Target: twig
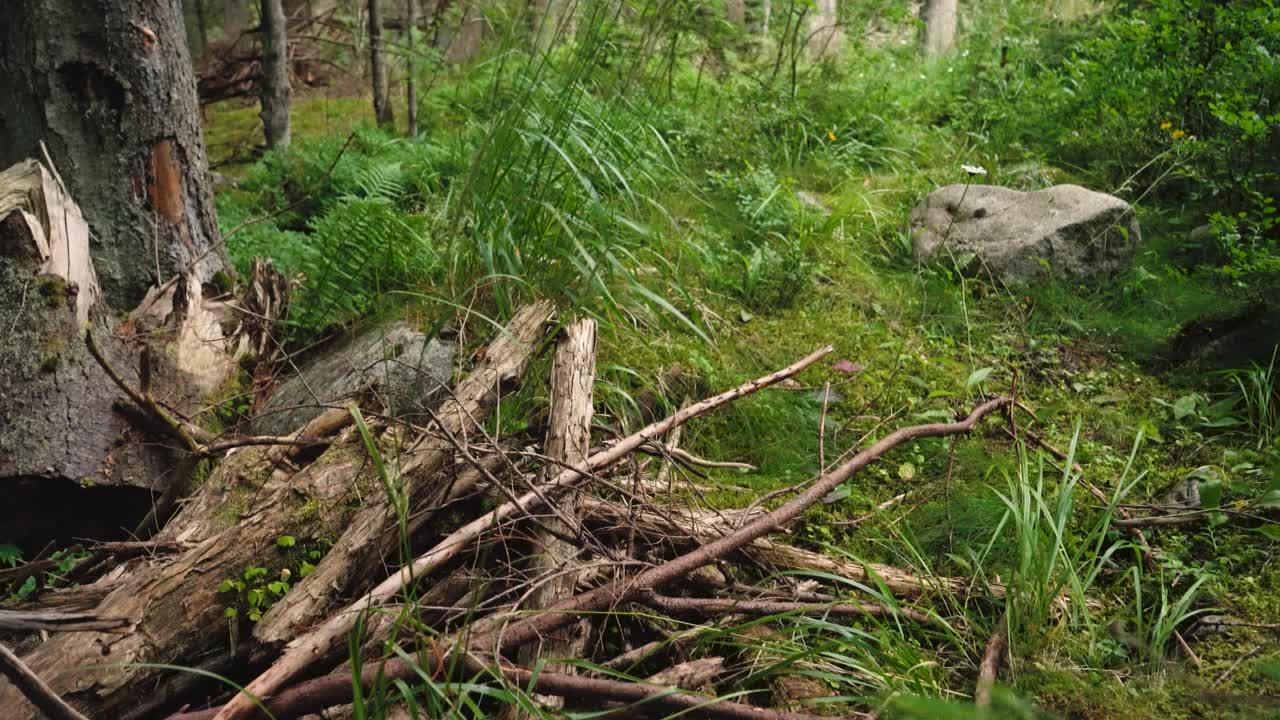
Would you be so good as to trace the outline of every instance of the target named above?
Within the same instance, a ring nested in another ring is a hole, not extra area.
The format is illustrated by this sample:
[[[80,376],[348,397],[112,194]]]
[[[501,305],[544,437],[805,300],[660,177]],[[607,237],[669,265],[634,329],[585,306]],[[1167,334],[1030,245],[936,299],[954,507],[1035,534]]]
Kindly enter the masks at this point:
[[[23,694],[31,703],[52,720],[89,720],[65,702],[38,676],[26,666],[18,656],[0,642],[0,670]]]
[[[1236,661],[1214,680],[1212,687],[1217,687],[1227,680],[1230,675],[1243,663],[1247,660],[1261,653],[1263,646],[1258,645],[1248,652],[1240,656]]]
[[[1008,643],[1008,627],[1007,616],[1002,615],[997,622],[997,626],[987,643],[979,667],[979,672],[974,697],[974,702],[977,707],[985,709],[991,707],[991,691],[997,676],[999,667]]]
[[[473,656],[463,657],[465,669],[476,674],[497,675],[507,682],[540,694],[561,696],[593,702],[608,701],[632,703],[673,715],[731,720],[822,720],[819,716],[771,710],[750,705],[707,698],[660,686],[546,672],[538,672],[505,663],[495,667],[486,666]],[[350,700],[352,696],[352,675],[350,670],[342,670],[285,690],[265,703],[266,710],[276,717],[297,717]],[[448,670],[452,659],[442,653],[429,653],[420,668],[397,658],[380,665],[367,665],[360,674],[361,683],[367,690],[383,679],[416,677],[419,671],[432,676],[444,675]],[[173,714],[167,720],[212,720],[220,709],[213,709]],[[853,717],[870,718],[868,714],[858,713]]]
[[[1198,671],[1202,671],[1203,667],[1202,662],[1198,656],[1190,647],[1179,631],[1174,630],[1173,634],[1179,646]]]
[[[843,617],[901,617],[923,624],[937,623],[936,619],[922,612],[909,608],[896,608],[874,603],[812,603],[765,600],[743,600],[731,598],[696,598],[667,596],[650,591],[637,598],[638,602],[650,607],[672,613],[693,613],[703,615],[716,615],[728,613],[754,615],[774,615],[797,614]]]
[[[496,524],[518,513],[526,512],[539,503],[539,495],[529,491],[515,502],[508,502],[470,522],[452,533],[430,550],[338,613],[318,628],[296,640],[282,657],[230,701],[217,716],[218,720],[229,720],[246,717],[253,708],[252,697],[270,697],[289,680],[343,642],[365,609],[385,603],[417,578],[428,575],[438,569]],[[594,470],[617,462],[642,445],[693,419],[721,406],[795,375],[834,350],[828,345],[786,368],[685,408],[663,420],[652,424],[574,467],[563,471],[541,488],[547,494],[575,485]],[[568,622],[563,613],[550,612],[540,616],[556,618],[558,627]],[[527,641],[542,635],[536,629],[523,635]],[[556,604],[557,608],[578,598]]]

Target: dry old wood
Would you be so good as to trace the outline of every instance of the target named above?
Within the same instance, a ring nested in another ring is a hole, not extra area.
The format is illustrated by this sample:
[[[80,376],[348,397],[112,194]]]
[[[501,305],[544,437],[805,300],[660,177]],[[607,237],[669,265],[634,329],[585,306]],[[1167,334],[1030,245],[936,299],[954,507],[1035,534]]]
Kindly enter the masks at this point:
[[[68,705],[45,683],[34,673],[4,644],[0,643],[0,673],[9,679],[25,696],[31,703],[37,707],[51,720],[88,720],[84,716]]]
[[[615,581],[563,601],[545,612],[471,638],[471,652],[460,653],[454,636],[434,643],[425,650],[427,672],[435,672],[456,660],[473,672],[497,672],[538,692],[575,696],[585,687],[592,687],[595,699],[615,699],[625,693],[657,701],[643,686],[623,684],[625,689],[591,685],[608,681],[554,674],[535,677],[528,670],[509,668],[495,655],[493,667],[480,660],[480,654],[513,650],[574,621],[580,613],[612,607],[618,603],[632,601],[781,528],[823,498],[831,490],[899,444],[925,437],[940,437],[970,432],[982,418],[1007,406],[1010,398],[997,398],[979,405],[963,420],[904,428],[894,431],[814,483],[789,502],[725,536],[622,581]],[[350,696],[349,673],[336,673],[299,684],[282,692],[274,692],[287,678],[309,665],[305,654],[299,659],[287,657],[262,677],[270,677],[277,685],[264,684],[273,691],[265,696],[270,706],[297,712],[299,707],[316,708],[340,703]],[[323,641],[318,647],[322,649],[334,641],[325,637],[337,627],[348,629],[347,619],[366,606],[387,598],[404,583],[402,572],[374,592],[386,593],[380,598],[372,593],[325,625],[309,642]],[[719,717],[762,717],[760,709],[732,703],[695,704],[693,699],[674,694],[663,696],[663,702],[684,702],[683,709],[715,714]],[[367,679],[408,679],[424,669],[396,659],[366,666]],[[717,397],[740,396],[770,381],[777,382],[817,358],[811,356],[795,366]],[[679,412],[656,426],[668,430],[679,418]],[[227,717],[229,705],[218,711],[218,717]],[[493,513],[483,519],[492,524],[497,514]],[[645,439],[639,436],[631,449]],[[689,410],[707,405],[707,400]]]
[[[996,629],[986,644],[983,656],[979,665],[978,678],[974,695],[975,705],[980,708],[991,708],[991,692],[995,682],[1001,662],[1008,644],[1008,631],[1007,616],[1002,616],[998,621]]]
[[[590,427],[594,415],[593,390],[595,379],[596,322],[590,319],[581,319],[566,326],[555,356],[551,373],[551,403],[544,452],[555,465],[548,466],[547,479],[557,473],[560,467],[575,466],[586,461],[590,445]],[[580,548],[561,538],[577,531],[556,517],[544,521],[544,529],[535,534],[534,544],[537,549],[530,562],[531,574],[556,573],[551,579],[539,585],[527,603],[527,609],[534,610],[548,607],[575,594],[579,574],[571,569]],[[521,649],[519,659],[523,665],[532,665],[537,659],[576,658],[583,654],[590,629],[589,619],[584,618],[562,629],[556,636],[544,638]],[[567,491],[558,502],[559,511],[571,522],[577,522],[580,492],[575,488]],[[563,706],[563,698],[547,696],[537,699],[546,706],[555,709]],[[574,674],[573,667],[562,663],[545,665],[547,671]]]
[[[617,462],[640,446],[657,438],[674,428],[730,402],[793,376],[832,352],[831,346],[819,350],[786,368],[685,408],[663,420],[653,423],[583,462],[564,470],[538,488],[479,517],[451,534],[411,563],[332,617],[317,629],[297,639],[279,661],[253,681],[218,713],[218,720],[247,717],[254,709],[250,697],[271,698],[290,680],[341,645],[365,609],[385,604],[415,579],[431,575],[497,523],[537,507],[544,498],[580,483],[594,471]],[[535,632],[528,640],[546,634]],[[547,632],[558,629],[558,625],[546,628]],[[573,619],[565,617],[563,625]]]
[[[161,671],[144,664],[167,662],[230,643],[224,610],[236,600],[219,593],[219,584],[276,555],[276,539],[286,534],[302,539],[348,536],[364,502],[383,497],[385,492],[363,449],[348,427],[341,438],[299,472],[287,460],[297,448],[246,447],[228,454],[154,541],[188,547],[184,552],[158,563],[139,562],[111,585],[93,612],[104,616],[130,618],[138,624],[130,634],[95,632],[55,635],[23,660],[69,702],[90,707],[103,717],[117,716],[146,692],[145,688]],[[516,379],[510,359],[495,355],[476,369],[472,404],[459,404],[454,412],[468,422],[480,421],[480,409],[491,406],[503,383]],[[302,582],[286,595],[289,605],[314,603],[314,609],[294,616],[307,617],[326,608],[333,591]],[[14,720],[35,717],[34,711],[9,684],[0,684],[0,704]],[[363,558],[358,550],[344,554],[339,546],[339,556]],[[333,423],[333,418],[323,415],[312,423]],[[359,572],[373,574],[377,567],[363,567]],[[460,385],[459,398],[468,384]]]

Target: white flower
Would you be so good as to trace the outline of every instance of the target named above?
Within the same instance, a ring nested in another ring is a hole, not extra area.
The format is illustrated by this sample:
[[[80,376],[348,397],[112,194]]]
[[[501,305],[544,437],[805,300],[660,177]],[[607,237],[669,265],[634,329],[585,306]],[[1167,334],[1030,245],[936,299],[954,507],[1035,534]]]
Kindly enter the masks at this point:
[[[980,166],[964,164],[960,167],[967,173],[974,176],[983,176],[987,175],[987,170]]]

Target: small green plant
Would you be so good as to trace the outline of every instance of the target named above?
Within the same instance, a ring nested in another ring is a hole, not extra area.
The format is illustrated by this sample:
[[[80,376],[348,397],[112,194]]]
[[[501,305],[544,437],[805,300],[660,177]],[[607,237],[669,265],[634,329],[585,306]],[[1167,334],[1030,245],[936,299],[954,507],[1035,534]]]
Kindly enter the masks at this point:
[[[1277,371],[1277,359],[1280,355],[1280,345],[1273,352],[1270,362],[1265,366],[1256,364],[1249,368],[1225,371],[1223,375],[1234,387],[1233,404],[1239,412],[1259,451],[1275,447],[1280,440],[1280,375]]]
[[[230,627],[233,647],[238,636],[238,630],[243,622],[254,623],[290,590],[293,583],[310,575],[323,555],[323,545],[317,541],[300,542],[295,536],[281,535],[276,540],[275,545],[279,555],[274,565],[278,570],[259,565],[248,566],[236,576],[224,579],[219,585],[218,592],[227,599],[224,614]]]

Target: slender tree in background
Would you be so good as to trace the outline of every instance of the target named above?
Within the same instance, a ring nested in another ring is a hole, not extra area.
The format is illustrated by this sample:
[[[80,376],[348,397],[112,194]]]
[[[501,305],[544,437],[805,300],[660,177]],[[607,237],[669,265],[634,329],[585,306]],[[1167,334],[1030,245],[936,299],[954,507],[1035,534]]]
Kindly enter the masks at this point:
[[[573,13],[578,0],[532,0],[531,5],[532,12],[530,17],[534,41],[535,50],[545,52],[558,42],[562,43],[569,39],[574,33]]]
[[[418,135],[416,72],[416,35],[418,31],[419,18],[418,13],[418,0],[406,0],[407,25],[406,29],[407,47],[406,70],[406,109],[408,125],[408,135],[412,137]]]
[[[114,308],[131,309],[151,286],[194,263],[197,281],[206,282],[227,266],[216,221],[192,65],[185,38],[181,5],[173,0],[121,0],[93,4],[90,12],[80,0],[18,0],[4,3],[4,20],[0,27],[0,131],[0,168],[41,155],[43,141],[74,198],[81,207],[93,233],[93,257],[106,299]]]
[[[839,23],[838,4],[837,0],[816,0],[809,16],[809,23],[807,27],[807,48],[814,57],[821,57],[837,53],[843,44],[843,35]]]
[[[291,136],[290,121],[290,91],[288,45],[285,12],[280,0],[261,0],[261,33],[262,55],[261,112],[267,149],[274,150],[286,148],[290,143]]]
[[[373,97],[375,115],[378,125],[384,127],[394,125],[394,114],[391,102],[384,44],[384,24],[382,10],[382,0],[368,0],[368,19]]]
[[[746,7],[745,0],[725,0],[725,19],[736,27],[743,28],[746,24]]]
[[[222,0],[222,32],[227,41],[234,42],[249,28],[250,20],[248,9],[248,0]]]
[[[957,16],[957,0],[925,0],[921,13],[923,23],[922,50],[928,58],[938,58],[946,54],[953,47]]]
[[[768,34],[771,12],[771,0],[746,0],[746,23],[748,32],[753,36],[763,36]]]

